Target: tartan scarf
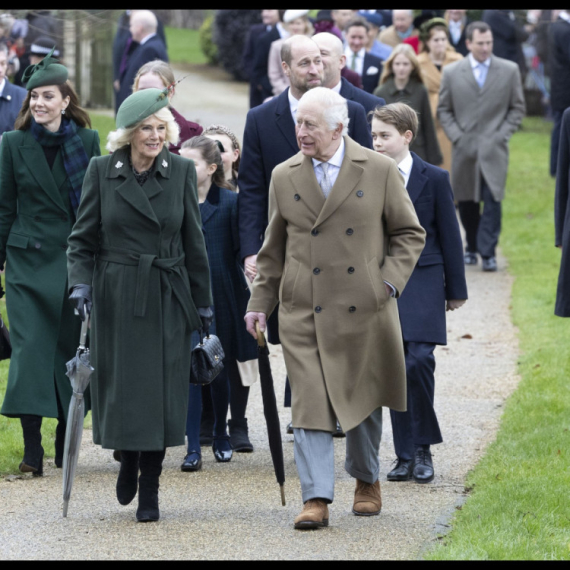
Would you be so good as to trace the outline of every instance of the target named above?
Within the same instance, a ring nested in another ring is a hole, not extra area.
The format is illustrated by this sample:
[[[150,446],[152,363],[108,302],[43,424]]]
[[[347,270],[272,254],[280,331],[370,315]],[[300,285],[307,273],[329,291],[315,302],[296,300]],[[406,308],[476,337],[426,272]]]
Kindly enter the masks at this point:
[[[40,145],[50,147],[57,146],[61,146],[63,161],[70,185],[69,193],[72,209],[76,217],[80,201],[82,186],[89,160],[85,150],[81,139],[77,133],[77,126],[74,121],[65,117],[62,117],[60,128],[56,133],[52,132],[38,124],[32,116],[30,130],[33,137]]]

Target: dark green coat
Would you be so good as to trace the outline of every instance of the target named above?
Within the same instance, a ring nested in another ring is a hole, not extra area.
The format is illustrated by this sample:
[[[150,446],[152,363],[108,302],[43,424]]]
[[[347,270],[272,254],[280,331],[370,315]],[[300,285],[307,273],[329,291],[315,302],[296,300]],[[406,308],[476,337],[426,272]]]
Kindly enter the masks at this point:
[[[93,284],[91,344],[92,363],[95,369],[91,385],[94,442],[106,448],[125,450],[156,450],[184,444],[190,370],[191,332],[201,326],[196,307],[211,306],[210,276],[198,205],[195,168],[193,162],[163,150],[155,160],[154,172],[142,187],[136,182],[128,161],[129,146],[110,155],[92,160],[85,178],[78,219],[69,238],[68,267],[70,285]]]
[[[13,350],[10,365],[7,389],[1,412],[7,416],[33,414],[48,417],[58,417],[55,382],[66,416],[71,395],[71,385],[65,373],[65,363],[74,356],[79,342],[80,322],[67,299],[66,243],[73,224],[73,214],[69,199],[68,180],[60,150],[57,155],[51,171],[42,148],[28,131],[13,131],[4,134],[0,148],[0,265],[6,265],[6,300]],[[88,157],[100,155],[99,137],[96,131],[77,128]]]

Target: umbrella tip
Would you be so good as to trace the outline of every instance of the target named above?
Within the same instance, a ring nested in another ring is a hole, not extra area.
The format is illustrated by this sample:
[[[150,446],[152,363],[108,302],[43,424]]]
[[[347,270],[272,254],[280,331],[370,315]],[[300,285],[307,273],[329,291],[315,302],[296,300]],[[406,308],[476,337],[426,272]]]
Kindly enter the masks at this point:
[[[282,484],[281,483],[280,488],[281,496],[282,506],[286,506],[285,495],[284,489],[284,485]]]

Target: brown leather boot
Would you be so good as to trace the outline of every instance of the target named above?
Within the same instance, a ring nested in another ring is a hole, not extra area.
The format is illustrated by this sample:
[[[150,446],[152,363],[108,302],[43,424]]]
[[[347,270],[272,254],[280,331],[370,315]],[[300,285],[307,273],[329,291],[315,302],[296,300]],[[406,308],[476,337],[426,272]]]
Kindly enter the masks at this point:
[[[295,518],[294,525],[294,529],[313,529],[328,526],[329,513],[327,504],[324,500],[318,499],[309,499],[304,505],[302,512]]]
[[[372,484],[367,483],[357,479],[353,507],[352,511],[355,515],[362,516],[369,516],[378,515],[381,511],[382,504],[380,486],[379,480]]]

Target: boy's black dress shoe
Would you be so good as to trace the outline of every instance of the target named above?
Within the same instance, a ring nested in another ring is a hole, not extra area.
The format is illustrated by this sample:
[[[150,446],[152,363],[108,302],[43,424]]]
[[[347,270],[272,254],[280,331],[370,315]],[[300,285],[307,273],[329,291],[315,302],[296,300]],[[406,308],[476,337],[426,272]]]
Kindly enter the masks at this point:
[[[397,458],[397,463],[395,468],[387,474],[387,481],[407,481],[411,479],[414,466],[414,461],[400,458]]]
[[[496,257],[492,256],[494,257],[483,258],[482,263],[482,267],[483,271],[491,272],[495,272],[498,268],[497,264]]]
[[[417,447],[415,454],[413,472],[413,478],[416,483],[430,483],[434,478],[434,472],[431,452],[424,447]]]
[[[476,252],[472,252],[466,251],[464,255],[464,261],[465,265],[477,265],[478,261]]]

